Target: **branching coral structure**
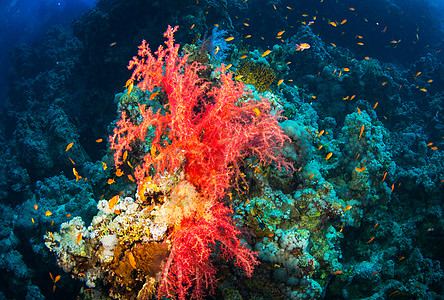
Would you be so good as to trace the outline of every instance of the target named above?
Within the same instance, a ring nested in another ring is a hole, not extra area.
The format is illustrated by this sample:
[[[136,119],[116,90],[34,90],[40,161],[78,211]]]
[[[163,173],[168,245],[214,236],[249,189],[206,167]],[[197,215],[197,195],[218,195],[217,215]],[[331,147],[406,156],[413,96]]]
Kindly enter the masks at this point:
[[[248,156],[255,156],[260,163],[266,164],[275,163],[279,169],[293,170],[292,164],[284,160],[279,151],[289,139],[279,126],[280,113],[272,115],[270,103],[265,99],[254,100],[244,89],[244,83],[233,80],[233,74],[226,71],[224,65],[213,71],[211,80],[201,77],[201,72],[207,67],[196,62],[187,63],[188,55],[178,56],[179,46],[174,44],[174,34],[178,28],[169,26],[164,35],[167,39],[165,48],[160,45],[154,56],[145,41],[139,46],[138,57],[133,57],[127,68],[134,70],[129,84],[137,81],[140,90],[164,94],[168,100],[163,109],[156,112],[144,105],[139,106],[139,118],[123,112],[110,140],[114,155],[115,166],[119,169],[128,154],[139,158],[140,164],[135,167],[134,175],[137,180],[139,199],[144,202],[147,186],[158,186],[165,182],[165,178],[181,173],[179,181],[163,199],[164,203],[152,211],[155,221],[170,226],[171,232],[167,240],[171,243],[170,252],[163,269],[158,296],[183,299],[192,291],[193,298],[201,299],[207,290],[213,292],[216,285],[215,275],[216,271],[210,260],[211,253],[219,248],[222,257],[228,261],[234,259],[236,266],[241,267],[250,277],[257,262],[255,253],[238,240],[240,233],[231,217],[233,211],[220,202],[228,189],[238,182],[231,179],[241,176],[241,160]]]

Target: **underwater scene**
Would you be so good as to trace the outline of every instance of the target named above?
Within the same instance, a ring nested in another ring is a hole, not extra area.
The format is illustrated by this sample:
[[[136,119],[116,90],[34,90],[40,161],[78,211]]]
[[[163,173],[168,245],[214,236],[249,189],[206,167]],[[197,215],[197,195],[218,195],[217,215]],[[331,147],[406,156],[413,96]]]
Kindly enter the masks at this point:
[[[444,299],[444,52],[444,1],[438,0],[156,0],[53,1],[9,0],[1,3],[0,100],[0,216],[0,299],[219,299],[238,300],[321,299]]]

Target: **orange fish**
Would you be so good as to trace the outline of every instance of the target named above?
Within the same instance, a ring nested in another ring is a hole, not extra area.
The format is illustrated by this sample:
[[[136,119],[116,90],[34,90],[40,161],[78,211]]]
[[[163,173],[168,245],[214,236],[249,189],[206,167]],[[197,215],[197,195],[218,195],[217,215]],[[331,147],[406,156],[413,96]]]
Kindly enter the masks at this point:
[[[398,291],[400,290],[397,290],[393,292],[387,297],[390,297],[400,292]]]
[[[72,142],[68,144],[65,150],[66,153],[71,147],[72,147],[74,143]]]
[[[363,134],[365,126],[363,125],[362,125],[359,137],[360,139],[362,135]]]
[[[318,137],[322,136],[324,134],[324,130],[321,130],[318,135]]]
[[[224,40],[227,42],[234,40],[234,37],[229,37]]]
[[[75,164],[75,162],[69,157],[68,157],[70,161],[74,166]]]
[[[366,171],[366,167],[362,167],[364,168],[355,168],[355,171],[359,172],[363,172],[365,169]]]
[[[33,218],[31,218],[32,223],[35,224],[35,222]]]
[[[135,179],[131,176],[133,175],[128,174],[130,175],[127,175],[128,179],[132,181],[133,182],[135,182]]]
[[[359,115],[361,115],[361,111],[358,106],[357,108]]]
[[[358,41],[357,45],[363,46],[364,44],[365,43],[359,42]]]
[[[37,210],[38,210],[38,205],[36,204],[34,204],[34,209]]]
[[[342,25],[346,23],[347,21],[347,19],[343,19],[345,20],[342,20],[340,24]]]
[[[337,27],[337,23],[336,23],[332,21],[331,21],[328,23],[334,27]]]
[[[237,75],[237,77],[236,75],[234,79],[236,80],[240,80],[243,76],[244,75]]]
[[[103,170],[106,170],[107,168],[107,166],[105,162],[101,162],[103,166]]]
[[[281,36],[284,32],[285,34],[285,30],[279,32],[278,31],[277,36]]]
[[[277,86],[281,85],[284,81],[284,79],[282,79],[278,81]]]
[[[240,59],[244,59],[247,58],[247,55],[244,55],[240,57]]]
[[[392,184],[391,188],[391,192],[393,192],[394,188],[394,184]]]
[[[251,26],[247,23],[243,23],[244,26],[248,27]]]
[[[438,148],[439,147],[434,146],[429,149],[433,150],[437,150]]]
[[[343,71],[347,72],[351,70],[348,68],[343,68]]]
[[[121,169],[117,168],[115,173],[117,177],[119,177],[123,175],[123,171]]]
[[[326,161],[331,158],[331,156],[334,154],[331,152],[329,153],[328,153],[325,159]]]
[[[375,271],[373,274],[373,276],[377,275],[379,272],[380,271]]]
[[[350,6],[349,10],[354,11],[355,11],[355,8],[351,7]]]
[[[52,212],[48,210],[48,211],[45,212],[45,216],[47,217],[53,214],[52,213]]]
[[[299,44],[296,44],[297,47],[295,51],[303,51],[309,49],[311,46],[307,43],[303,43]]]
[[[264,57],[268,55],[272,52],[271,50],[267,50],[260,56],[263,57]]]
[[[103,139],[97,139],[95,142],[99,143],[103,141]]]
[[[119,199],[119,195],[117,195],[113,197],[109,200],[109,209],[112,210],[117,203]]]
[[[375,237],[372,237],[368,242],[367,240],[367,244],[368,244],[373,241]]]
[[[350,98],[350,100],[353,100],[354,99],[356,95],[352,95]]]
[[[309,179],[313,178],[314,176],[314,174],[311,174],[309,177]]]
[[[379,224],[380,223],[376,223],[373,228],[375,229]]]
[[[247,36],[244,37],[246,38],[251,38],[251,35],[247,35]]]
[[[341,274],[344,272],[339,270],[337,271],[336,271],[332,274]]]
[[[373,107],[374,110],[378,105],[378,102],[377,101]]]
[[[154,92],[156,93],[152,93],[149,98],[149,100],[153,100],[159,93],[160,92]]]
[[[80,232],[77,237],[76,242],[76,244],[79,244],[82,239],[82,233]]]
[[[381,182],[385,182],[384,181],[386,178],[387,172],[385,172],[383,176],[383,178]]]
[[[397,260],[401,261],[405,259],[405,257],[403,256],[401,257]]]
[[[108,179],[107,183],[110,185],[116,182],[115,181],[114,179],[113,179]]]
[[[382,82],[381,85],[384,86],[388,83],[385,81],[386,82]]]
[[[66,217],[71,217],[71,214],[66,214]]]
[[[129,251],[128,256],[129,262],[131,266],[135,269],[136,269],[136,262],[134,257],[131,251],[130,253]]]
[[[420,91],[425,92],[427,92],[427,89],[423,88],[421,88]]]
[[[78,173],[74,167],[73,170],[73,174],[74,174],[76,178],[76,182],[80,179],[82,178]]]
[[[123,161],[125,161],[126,160],[128,155],[128,151],[126,150],[123,155],[122,160]]]

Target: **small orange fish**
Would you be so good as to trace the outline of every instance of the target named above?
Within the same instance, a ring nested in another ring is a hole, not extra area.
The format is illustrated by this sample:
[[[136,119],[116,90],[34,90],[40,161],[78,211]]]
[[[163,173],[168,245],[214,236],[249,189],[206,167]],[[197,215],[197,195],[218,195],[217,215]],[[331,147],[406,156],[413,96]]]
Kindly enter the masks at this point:
[[[254,108],[252,109],[253,111],[256,115],[257,116],[258,116],[262,113],[261,112],[258,108]]]
[[[347,21],[347,19],[343,19],[345,20],[342,20],[340,24],[342,25],[346,23]]]
[[[321,130],[318,135],[318,137],[322,136],[324,134],[324,130]]]
[[[74,166],[75,164],[75,162],[69,157],[68,157],[70,161]]]
[[[107,166],[105,162],[101,162],[103,166],[103,170],[106,170],[107,168]]]
[[[361,114],[361,109],[360,111],[359,107],[357,107],[358,113],[360,116]]]
[[[73,169],[73,174],[74,174],[76,178],[76,182],[80,179],[82,178],[78,173],[76,169],[74,167]]]
[[[344,208],[344,212],[345,212],[351,209],[353,207],[351,205],[347,205],[345,209]]]
[[[359,136],[360,139],[364,131],[365,126],[363,125],[362,124],[361,130]]]
[[[190,27],[190,29],[193,29],[195,26],[195,24],[192,24]]]
[[[119,195],[117,195],[113,197],[109,200],[109,209],[112,210],[117,203],[119,199]]]
[[[116,182],[115,181],[114,179],[113,179],[108,179],[107,183],[110,185]]]
[[[300,44],[296,44],[297,49],[296,47],[295,51],[303,51],[309,49],[310,49],[311,46],[307,43],[302,43]]]
[[[332,43],[330,43],[333,47],[337,47],[336,44]]]
[[[376,270],[373,274],[373,276],[377,275],[379,273],[379,269],[377,272]]]
[[[240,80],[243,76],[244,75],[237,75],[237,77],[236,75],[234,79],[236,80]]]
[[[284,79],[282,79],[278,81],[277,86],[281,85],[284,81]]]
[[[117,168],[115,173],[117,177],[119,177],[123,175],[124,174],[122,170],[118,168]]]
[[[32,223],[35,224],[35,222],[33,218],[31,218]]]
[[[428,83],[432,83],[433,81],[433,79],[430,79],[426,82]]]
[[[373,241],[375,237],[372,237],[368,242],[367,240],[367,244],[368,244]]]
[[[131,176],[133,175],[128,174],[130,175],[127,175],[128,179],[132,181],[133,182],[135,182],[135,179]]]
[[[100,143],[104,140],[100,138],[101,139],[98,139],[94,142]]]
[[[414,76],[414,78],[418,77],[421,73],[422,72],[417,72]]]
[[[248,27],[251,26],[247,23],[243,23],[244,26]]]
[[[284,32],[285,34],[285,30],[279,32],[278,31],[277,36],[281,36]]]
[[[349,10],[354,11],[355,11],[355,8],[351,7],[350,6]]]
[[[387,297],[390,297],[400,292],[398,291],[400,290],[397,290],[393,292]]]
[[[364,168],[355,168],[355,171],[359,172],[363,172],[365,169],[366,171],[366,167],[362,167]]]
[[[429,149],[433,150],[438,150],[438,147],[434,146]]]
[[[337,271],[336,271],[332,274],[341,274],[344,272],[339,270]]]
[[[428,146],[432,146],[434,144],[431,142],[426,145]]]
[[[348,68],[343,68],[344,73],[345,72],[349,72],[351,70]]]
[[[130,80],[129,78],[124,86],[126,89],[133,81],[130,77]]]
[[[112,42],[107,46],[111,47],[116,45],[118,43],[114,42]]]
[[[363,58],[366,60],[369,60],[371,58],[367,56]]]
[[[45,212],[45,216],[47,217],[53,214],[52,213],[52,212],[48,210]]]
[[[79,244],[82,239],[82,233],[80,232],[77,237],[76,242],[76,244]]]
[[[127,90],[127,95],[129,95],[132,91],[134,87],[134,86],[133,82],[131,82],[128,87]]]
[[[51,220],[51,221],[50,225],[53,226],[54,224],[54,220]]]
[[[381,85],[384,86],[388,83],[385,81],[386,82],[382,82]]]
[[[247,55],[244,55],[240,57],[240,59],[244,59],[247,58]]]
[[[135,269],[137,268],[136,266],[136,262],[134,257],[131,251],[130,253],[129,251],[128,256],[129,262],[131,266]]]
[[[271,50],[267,50],[260,56],[263,57],[264,57],[268,55],[272,52]]]
[[[380,223],[376,223],[373,228],[375,229],[379,224]]]
[[[374,110],[378,105],[378,102],[377,101],[373,107]]]
[[[54,279],[54,283],[56,283],[60,280],[61,276],[59,275],[57,275]]]
[[[384,182],[385,178],[386,180],[387,172],[385,172],[383,176],[383,180],[382,178],[381,182]]]
[[[229,37],[224,40],[227,42],[234,40],[234,37]]]
[[[364,44],[365,43],[359,42],[358,41],[357,45],[363,46]]]
[[[74,143],[72,142],[68,144],[65,150],[66,153],[71,147],[72,147]]]
[[[309,179],[313,178],[314,176],[314,174],[311,174],[309,177]]]
[[[421,88],[420,91],[425,92],[427,92],[427,89],[423,88]]]
[[[244,37],[246,38],[251,38],[251,35],[247,35],[247,36]]]
[[[351,97],[347,96],[342,98],[344,99],[342,100],[347,100]]]
[[[405,259],[405,257],[403,256],[401,257],[397,260],[401,261]]]
[[[331,152],[329,153],[328,153],[325,159],[326,161],[331,158],[331,156],[334,154]]]
[[[154,92],[156,93],[152,93],[149,98],[149,100],[153,100],[159,93],[160,92]]]
[[[34,209],[37,210],[38,210],[38,205],[36,204],[34,204]]]
[[[391,192],[393,192],[394,188],[394,184],[392,184],[391,188]]]
[[[336,23],[332,21],[331,21],[328,23],[334,27],[337,27],[337,23]]]
[[[71,217],[71,214],[66,214],[66,217],[69,217],[67,218]]]

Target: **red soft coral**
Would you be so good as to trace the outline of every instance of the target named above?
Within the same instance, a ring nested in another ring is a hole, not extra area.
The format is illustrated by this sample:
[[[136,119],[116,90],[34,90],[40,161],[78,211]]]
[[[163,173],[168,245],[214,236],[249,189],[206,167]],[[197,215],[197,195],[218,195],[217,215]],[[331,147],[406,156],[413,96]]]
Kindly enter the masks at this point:
[[[277,153],[287,139],[277,121],[278,116],[272,116],[270,104],[265,98],[258,101],[241,99],[245,94],[243,82],[235,82],[232,78],[232,73],[226,73],[223,66],[214,71],[221,76],[217,84],[199,78],[198,72],[206,68],[195,62],[191,64],[187,63],[187,55],[182,57],[178,56],[179,45],[174,45],[174,32],[178,29],[169,27],[165,33],[167,49],[159,46],[155,59],[145,41],[139,48],[139,57],[134,57],[127,68],[135,68],[131,79],[140,81],[138,85],[142,90],[160,88],[168,97],[167,112],[163,114],[141,106],[140,111],[143,120],[138,126],[130,122],[123,113],[111,139],[111,148],[116,150],[114,155],[116,167],[120,165],[123,152],[131,148],[130,144],[137,139],[144,140],[149,126],[153,125],[156,129],[151,151],[144,156],[144,162],[135,168],[135,176],[140,187],[146,177],[154,171],[154,180],[158,180],[164,174],[172,174],[184,164],[187,180],[196,186],[209,200],[214,201],[223,196],[230,184],[230,178],[240,173],[237,163],[243,158],[249,155],[256,155],[261,162],[267,164],[273,162],[288,169],[293,167]],[[166,133],[168,139],[164,138]]]
[[[199,201],[205,201],[205,214],[189,212],[179,225],[175,225],[169,239],[172,243],[171,253],[164,267],[158,296],[178,297],[183,300],[194,285],[192,296],[202,298],[205,290],[213,291],[216,284],[214,277],[215,271],[209,257],[217,243],[223,256],[227,260],[235,259],[236,265],[244,269],[247,275],[251,275],[257,262],[255,254],[241,243],[238,236],[239,232],[230,216],[231,210],[219,202],[229,187],[231,177],[240,175],[238,163],[247,156],[256,156],[260,162],[267,164],[274,162],[280,167],[291,169],[292,165],[288,163],[278,154],[280,149],[288,138],[279,126],[278,117],[271,114],[271,104],[265,99],[254,100],[245,92],[243,83],[234,81],[231,73],[227,73],[223,65],[212,73],[220,79],[212,81],[202,79],[198,76],[206,67],[196,62],[189,64],[187,55],[182,57],[178,56],[179,45],[174,45],[174,32],[178,29],[169,27],[164,35],[167,39],[165,49],[160,45],[154,58],[145,40],[139,48],[139,56],[132,59],[128,67],[134,69],[132,80],[139,81],[138,86],[143,90],[160,90],[167,95],[168,102],[165,106],[165,112],[153,112],[151,107],[140,106],[140,119],[132,122],[124,112],[114,131],[114,135],[110,137],[111,148],[115,150],[114,159],[117,167],[122,163],[124,152],[132,149],[132,144],[138,140],[145,141],[148,129],[152,126],[155,130],[150,151],[143,156],[143,163],[137,166],[134,173],[139,185],[139,190],[143,189],[146,177],[151,177],[155,181],[167,174],[173,174],[182,167],[187,180],[199,193]]]
[[[217,243],[221,251],[222,255],[227,261],[235,258],[235,265],[241,268],[246,272],[247,276],[251,276],[254,270],[254,266],[258,264],[254,252],[244,246],[238,238],[240,233],[230,216],[231,210],[218,202],[204,218],[197,219],[189,218],[182,221],[181,226],[175,229],[171,238],[173,245],[169,256],[162,273],[162,280],[159,287],[157,298],[166,297],[175,298],[176,294],[179,299],[184,299],[189,294],[189,290],[193,287],[192,298],[198,299],[202,299],[206,290],[213,294],[216,284],[215,273],[215,269],[210,260],[210,256]]]

